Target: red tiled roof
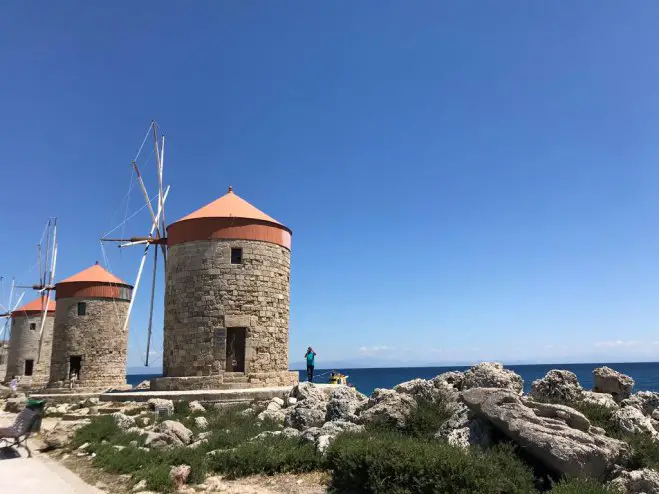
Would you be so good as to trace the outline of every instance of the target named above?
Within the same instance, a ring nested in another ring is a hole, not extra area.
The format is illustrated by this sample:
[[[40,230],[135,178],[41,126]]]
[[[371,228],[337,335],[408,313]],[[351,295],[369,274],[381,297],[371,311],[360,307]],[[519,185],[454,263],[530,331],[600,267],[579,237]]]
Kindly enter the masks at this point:
[[[127,285],[129,284],[112,274],[106,270],[97,263],[90,267],[70,277],[58,282],[57,285],[64,283],[87,282],[110,283]]]
[[[28,303],[13,311],[13,313],[18,313],[23,312],[34,311],[41,312],[43,307],[42,304],[46,302],[44,297],[43,303],[41,297],[35,299]],[[48,305],[48,312],[54,312],[56,309],[56,304],[55,300],[50,299]]]
[[[261,220],[283,226],[282,224],[258,209],[243,199],[233,192],[230,186],[228,193],[214,201],[188,215],[177,221],[182,221],[203,218],[228,218],[232,217],[237,218]]]

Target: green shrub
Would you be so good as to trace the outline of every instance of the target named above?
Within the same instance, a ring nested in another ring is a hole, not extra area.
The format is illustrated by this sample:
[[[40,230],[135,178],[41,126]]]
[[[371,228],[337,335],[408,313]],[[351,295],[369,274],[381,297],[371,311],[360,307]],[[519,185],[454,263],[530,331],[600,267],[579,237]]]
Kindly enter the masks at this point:
[[[635,434],[625,438],[632,448],[632,454],[626,466],[631,469],[640,469],[644,468],[659,469],[659,443],[650,436],[643,434]]]
[[[432,437],[438,431],[442,424],[451,417],[453,410],[444,404],[439,404],[424,400],[419,400],[417,407],[413,410],[403,431],[406,434],[415,437]]]
[[[465,451],[441,441],[420,439],[395,433],[382,431],[378,433],[366,432],[339,436],[329,450],[327,456],[327,465],[332,471],[330,492],[373,493],[452,493],[528,493],[534,491],[532,471],[516,457],[511,447],[496,448],[486,453],[476,449]]]
[[[588,418],[592,425],[603,428],[610,437],[621,438],[623,434],[618,425],[612,421],[612,416],[614,411],[606,407],[599,405],[580,402],[572,405],[573,408],[580,412]]]
[[[96,418],[90,423],[78,429],[71,440],[70,447],[75,449],[84,444],[89,442],[92,447],[100,444],[104,441],[112,442],[124,433],[116,424],[114,418],[108,415],[104,415]]]
[[[96,447],[96,456],[93,461],[93,465],[101,468],[109,473],[124,474],[130,474],[139,470],[150,467],[157,462],[155,457],[151,452],[147,452],[133,447],[127,447],[119,452],[111,445],[107,444]]]
[[[613,494],[617,492],[607,486],[590,479],[568,478],[561,481],[552,488],[550,492],[553,494]]]
[[[243,443],[235,448],[218,452],[209,458],[209,470],[235,477],[257,474],[272,474],[288,472],[304,472],[319,469],[322,465],[322,457],[317,453],[313,444],[296,438],[289,438],[278,436],[273,436],[262,440]]]
[[[161,493],[167,493],[172,492],[174,488],[171,480],[169,474],[171,467],[166,464],[152,464],[145,468],[133,473],[133,481],[136,483],[142,480],[146,480],[148,490],[151,491]]]

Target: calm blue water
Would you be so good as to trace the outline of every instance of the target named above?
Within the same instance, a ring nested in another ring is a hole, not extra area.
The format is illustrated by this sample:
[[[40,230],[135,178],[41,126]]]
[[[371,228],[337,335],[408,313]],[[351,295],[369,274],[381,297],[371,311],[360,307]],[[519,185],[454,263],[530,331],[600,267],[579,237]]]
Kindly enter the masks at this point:
[[[532,381],[543,377],[551,369],[562,369],[574,372],[585,389],[590,389],[592,385],[592,369],[606,365],[632,377],[636,383],[634,390],[659,391],[659,363],[617,363],[613,364],[595,363],[588,364],[559,364],[519,365],[505,366],[520,375],[524,380],[524,386],[525,392],[529,392]],[[368,395],[376,388],[390,388],[400,383],[416,378],[430,379],[441,373],[454,370],[464,371],[469,367],[408,367],[404,368],[332,369],[349,375],[348,381],[363,393]],[[142,381],[158,375],[127,375],[127,382],[132,385],[138,384]],[[315,382],[327,382],[329,370],[316,369],[316,377]],[[300,371],[300,380],[306,380],[306,371]]]

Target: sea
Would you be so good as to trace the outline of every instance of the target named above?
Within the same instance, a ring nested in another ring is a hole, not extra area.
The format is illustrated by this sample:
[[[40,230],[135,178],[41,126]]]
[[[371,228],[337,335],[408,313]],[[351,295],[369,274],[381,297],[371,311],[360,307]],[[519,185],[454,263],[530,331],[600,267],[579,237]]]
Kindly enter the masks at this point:
[[[560,364],[514,365],[504,367],[517,373],[523,378],[525,392],[530,391],[531,383],[535,380],[544,377],[549,370],[556,369],[568,370],[576,374],[580,382],[586,390],[592,388],[593,381],[592,370],[605,365],[630,376],[635,380],[634,391],[659,391],[659,362],[651,363],[594,363]],[[417,367],[383,368],[333,369],[315,369],[314,383],[327,383],[330,371],[336,371],[348,375],[348,382],[354,386],[362,393],[370,395],[375,388],[391,388],[397,384],[417,378],[429,379],[447,371],[466,371],[470,366],[450,366],[445,367]],[[143,381],[160,375],[146,374],[128,374],[127,379],[128,384],[135,385]],[[300,370],[300,381],[307,380],[306,370]]]

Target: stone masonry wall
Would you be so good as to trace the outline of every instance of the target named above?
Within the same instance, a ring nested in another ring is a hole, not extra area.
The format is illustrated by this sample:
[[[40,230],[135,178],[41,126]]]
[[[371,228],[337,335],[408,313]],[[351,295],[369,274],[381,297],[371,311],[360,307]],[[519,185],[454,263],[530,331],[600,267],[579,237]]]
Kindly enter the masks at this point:
[[[13,375],[20,377],[20,385],[37,388],[45,386],[49,381],[54,320],[54,316],[47,316],[45,321],[43,335],[41,354],[39,359],[39,340],[42,318],[40,314],[33,315],[18,315],[12,318],[12,325],[7,362],[6,374],[10,381]],[[25,360],[33,360],[33,376],[25,376]],[[35,325],[35,329],[30,329],[31,324]]]
[[[6,377],[8,353],[8,345],[4,341],[0,341],[0,382],[6,381]]]
[[[165,377],[223,376],[226,366],[226,327],[246,327],[245,374],[265,384],[267,374],[280,381],[288,368],[290,273],[290,251],[281,246],[265,242],[241,240],[203,240],[174,245],[169,249],[166,281],[163,366]],[[231,247],[242,248],[242,264],[231,264]]]
[[[63,298],[57,300],[51,367],[51,378],[49,387],[60,387],[69,382],[70,356],[82,356],[81,369],[77,385],[82,388],[106,388],[126,385],[126,367],[128,334],[123,328],[128,309],[129,302],[124,300],[106,299]],[[77,302],[86,302],[86,315],[78,316]]]

